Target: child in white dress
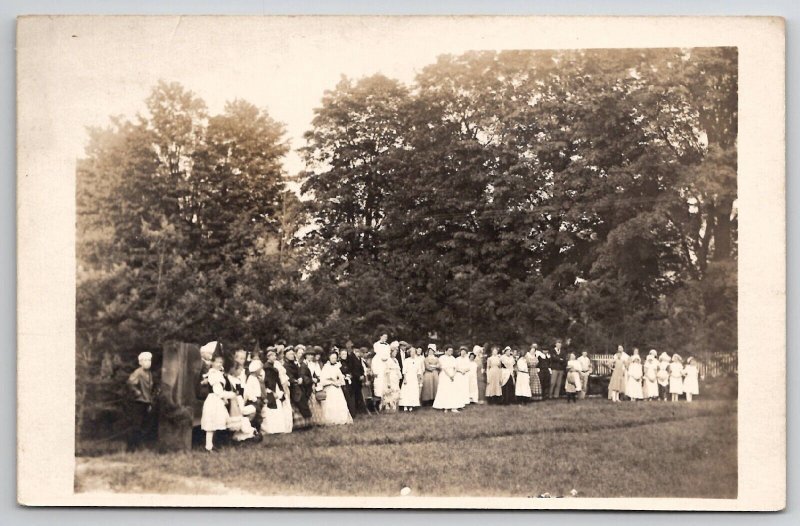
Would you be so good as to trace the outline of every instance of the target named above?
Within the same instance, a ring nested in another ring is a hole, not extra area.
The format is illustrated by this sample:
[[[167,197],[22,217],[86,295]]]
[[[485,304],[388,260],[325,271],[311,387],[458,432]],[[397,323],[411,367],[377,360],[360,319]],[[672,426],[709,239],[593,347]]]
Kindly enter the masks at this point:
[[[669,382],[669,389],[671,396],[671,401],[675,402],[679,400],[680,395],[683,394],[683,369],[682,358],[677,353],[673,355],[671,364],[669,366],[670,377]]]
[[[693,357],[689,357],[683,371],[684,378],[683,379],[683,389],[687,402],[691,402],[693,395],[699,395],[699,371]]]
[[[626,387],[625,392],[631,401],[643,400],[643,391],[642,386],[643,370],[640,357],[638,354],[634,354],[631,358],[627,373]]]
[[[213,449],[213,438],[216,431],[226,430],[229,414],[226,405],[227,401],[236,397],[235,393],[225,389],[224,362],[222,355],[213,358],[206,380],[211,390],[204,401],[201,419],[201,429],[206,432],[206,440],[205,449],[210,453]]]
[[[671,361],[670,356],[665,352],[663,352],[659,357],[659,362],[657,368],[657,379],[659,396],[660,400],[666,402],[668,398],[670,378],[669,366]]]

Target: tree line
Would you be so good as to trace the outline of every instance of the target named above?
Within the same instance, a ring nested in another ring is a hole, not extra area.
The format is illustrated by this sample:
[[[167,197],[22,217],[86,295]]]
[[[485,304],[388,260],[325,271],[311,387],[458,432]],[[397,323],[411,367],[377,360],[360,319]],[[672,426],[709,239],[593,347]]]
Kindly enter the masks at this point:
[[[281,339],[323,345],[348,339],[365,345],[383,331],[422,343],[434,335],[441,343],[529,342],[569,336],[574,346],[603,352],[620,343],[696,354],[737,349],[737,220],[736,216],[737,56],[735,48],[473,52],[439,57],[407,84],[381,75],[341,81],[323,94],[301,149],[306,168],[299,174],[287,174],[282,161],[289,149],[285,129],[264,110],[240,99],[228,103],[220,115],[210,115],[203,99],[177,83],[159,82],[146,101],[147,111],[132,118],[114,117],[107,128],[91,129],[86,153],[77,166],[77,344],[79,365],[97,360],[102,353],[130,354],[174,340],[201,342],[217,339],[235,347],[256,348]],[[287,188],[289,178],[303,182],[299,193]]]

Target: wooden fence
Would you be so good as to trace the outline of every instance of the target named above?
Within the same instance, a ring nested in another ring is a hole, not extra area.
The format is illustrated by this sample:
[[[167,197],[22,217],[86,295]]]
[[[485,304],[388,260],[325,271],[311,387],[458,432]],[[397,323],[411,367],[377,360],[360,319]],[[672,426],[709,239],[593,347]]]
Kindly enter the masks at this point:
[[[701,377],[706,378],[711,378],[733,374],[738,374],[738,357],[736,352],[730,353],[715,353],[710,355],[703,359],[695,358]],[[614,354],[590,354],[590,358],[592,362],[593,374],[603,376],[611,376]]]

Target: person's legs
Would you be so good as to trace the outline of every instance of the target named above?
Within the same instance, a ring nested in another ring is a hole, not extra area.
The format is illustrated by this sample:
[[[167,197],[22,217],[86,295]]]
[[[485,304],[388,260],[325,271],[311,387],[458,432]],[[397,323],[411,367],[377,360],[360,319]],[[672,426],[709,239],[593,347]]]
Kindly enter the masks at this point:
[[[563,383],[564,375],[564,371],[556,370],[552,372],[550,383],[551,381],[550,390],[550,398],[559,398],[561,393],[561,387]]]
[[[589,373],[581,373],[582,390],[581,391],[579,395],[580,400],[581,399],[585,399],[586,395],[587,397],[588,389],[589,377]]]
[[[213,448],[213,438],[214,432],[212,431],[206,431],[206,438],[205,449],[210,452]]]
[[[687,391],[686,396],[686,401],[688,402],[692,402],[692,393],[688,393]]]
[[[131,428],[128,434],[127,447],[128,451],[133,451],[140,447],[145,431],[146,418],[148,405],[140,402],[134,402],[130,409]]]

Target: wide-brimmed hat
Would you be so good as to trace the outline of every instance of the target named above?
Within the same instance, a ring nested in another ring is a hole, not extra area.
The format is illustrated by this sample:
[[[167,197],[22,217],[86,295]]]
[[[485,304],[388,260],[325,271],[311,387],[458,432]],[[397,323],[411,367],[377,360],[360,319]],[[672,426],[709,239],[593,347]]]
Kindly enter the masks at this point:
[[[152,353],[146,351],[140,353],[137,358],[140,362],[145,359],[149,359],[152,360]]]

